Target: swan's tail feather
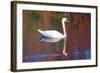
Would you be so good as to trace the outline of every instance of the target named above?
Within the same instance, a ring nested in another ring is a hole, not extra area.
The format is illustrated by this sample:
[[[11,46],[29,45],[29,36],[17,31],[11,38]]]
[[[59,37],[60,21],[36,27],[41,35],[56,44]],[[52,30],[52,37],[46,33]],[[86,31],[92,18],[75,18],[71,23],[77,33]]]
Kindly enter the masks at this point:
[[[40,30],[41,29],[37,29],[37,31],[44,35],[44,31]]]

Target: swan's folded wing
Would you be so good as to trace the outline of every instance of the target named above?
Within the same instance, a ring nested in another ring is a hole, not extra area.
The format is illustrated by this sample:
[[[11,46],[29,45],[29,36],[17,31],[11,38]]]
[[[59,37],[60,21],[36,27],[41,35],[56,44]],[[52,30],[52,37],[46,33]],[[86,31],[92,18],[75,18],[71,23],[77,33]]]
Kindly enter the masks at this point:
[[[44,31],[46,35],[47,36],[53,38],[63,38],[65,36],[63,34],[55,30],[47,30],[49,31]]]
[[[55,30],[49,30],[43,31],[39,29],[38,28],[38,32],[40,32],[43,36],[51,38],[64,38],[64,35],[61,33]]]

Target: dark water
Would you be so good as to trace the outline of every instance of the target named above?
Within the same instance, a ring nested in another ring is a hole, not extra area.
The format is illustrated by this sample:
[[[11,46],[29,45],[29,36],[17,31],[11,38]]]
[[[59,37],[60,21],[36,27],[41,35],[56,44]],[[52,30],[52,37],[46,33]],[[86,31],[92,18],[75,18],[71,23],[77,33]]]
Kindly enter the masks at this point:
[[[90,26],[91,18],[91,14],[87,13],[74,13],[56,12],[40,11],[23,10],[23,62],[36,62],[53,61],[70,60],[76,60],[87,59],[91,59],[91,24]],[[68,54],[68,56],[64,56],[62,53],[64,42],[63,40],[60,41],[56,43],[48,43],[42,42],[40,41],[41,35],[37,30],[37,29],[46,30],[50,30],[48,29],[55,30],[56,30],[62,33],[63,33],[62,29],[61,20],[65,15],[66,13],[69,17],[70,15],[69,19],[70,23],[64,27],[69,28],[66,31],[68,36],[66,42],[66,51]]]
[[[66,45],[66,51],[68,54],[68,56],[63,55],[63,53],[62,53],[64,41],[62,40],[56,43],[51,43],[41,42],[40,40],[41,36],[38,32],[35,36],[33,33],[28,33],[24,34],[24,39],[23,44],[24,42],[23,47],[23,62],[39,62],[50,61],[54,61],[69,60],[74,60],[87,59],[91,59],[91,52],[90,48],[80,48],[80,44],[76,43],[75,45],[75,49],[74,47],[73,49],[68,47],[68,42]]]
[[[61,57],[65,57],[64,55],[62,54],[58,54],[52,53],[50,54],[33,54],[28,56],[24,56],[23,59],[24,62],[41,62],[45,61],[46,58],[51,58],[49,57],[54,58]],[[91,52],[89,50],[85,50],[87,51],[84,51],[83,56],[84,58],[82,59],[91,59]],[[80,58],[80,52],[76,51],[73,55],[75,60],[79,60]],[[68,57],[66,55],[66,57],[66,58]],[[48,59],[48,61],[49,61],[49,60]],[[65,60],[66,60],[66,59],[65,59]]]

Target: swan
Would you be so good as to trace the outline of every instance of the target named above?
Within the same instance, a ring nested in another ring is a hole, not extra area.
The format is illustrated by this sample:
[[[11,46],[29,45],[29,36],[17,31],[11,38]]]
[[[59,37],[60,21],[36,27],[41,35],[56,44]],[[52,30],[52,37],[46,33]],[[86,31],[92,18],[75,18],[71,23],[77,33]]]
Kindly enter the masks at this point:
[[[59,32],[56,30],[48,30],[44,31],[39,29],[36,30],[42,34],[41,41],[48,42],[58,42],[62,39],[64,39],[64,42],[63,53],[66,57],[67,55],[66,51],[65,53],[66,45],[67,35],[65,26],[65,22],[68,22],[69,23],[68,19],[64,17],[63,19],[62,17],[62,22],[61,20],[63,29],[63,34]]]

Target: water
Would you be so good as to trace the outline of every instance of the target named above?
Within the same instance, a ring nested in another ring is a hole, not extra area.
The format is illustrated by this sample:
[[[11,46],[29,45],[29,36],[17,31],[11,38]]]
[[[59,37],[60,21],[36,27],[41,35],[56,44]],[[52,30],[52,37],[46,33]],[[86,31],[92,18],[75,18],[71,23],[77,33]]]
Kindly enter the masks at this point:
[[[54,61],[69,60],[74,60],[87,59],[91,59],[91,52],[90,48],[80,48],[76,49],[74,46],[74,48],[70,48],[67,46],[69,46],[66,42],[66,51],[68,54],[68,56],[63,55],[62,51],[63,49],[63,45],[65,44],[63,40],[60,41],[56,43],[50,43],[42,42],[40,41],[41,35],[37,34],[36,36],[31,33],[27,34],[29,33],[25,34],[24,33],[24,38],[23,47],[24,51],[23,49],[23,62],[39,62],[50,61]],[[86,50],[81,50],[84,49]],[[71,44],[70,46],[72,46]]]

